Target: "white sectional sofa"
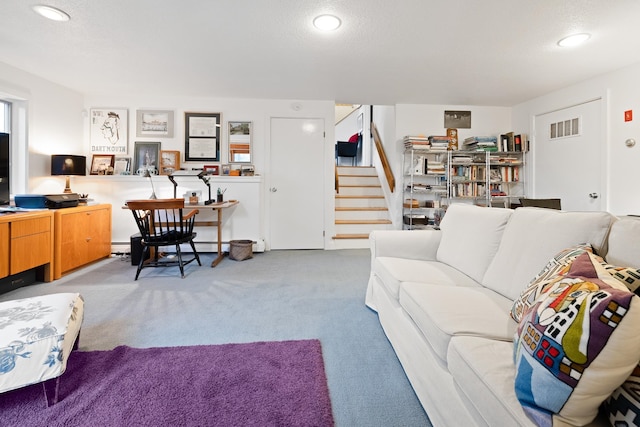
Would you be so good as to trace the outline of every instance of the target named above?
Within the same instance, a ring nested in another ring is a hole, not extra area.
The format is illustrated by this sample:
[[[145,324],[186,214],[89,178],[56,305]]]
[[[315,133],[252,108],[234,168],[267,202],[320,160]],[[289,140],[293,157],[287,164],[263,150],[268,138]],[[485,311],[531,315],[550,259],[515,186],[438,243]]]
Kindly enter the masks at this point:
[[[439,230],[403,231],[397,230],[375,231],[371,233],[371,271],[366,297],[366,305],[377,312],[382,326],[424,408],[435,426],[514,426],[591,424],[608,425],[607,418],[601,415],[591,422],[593,408],[583,411],[584,405],[598,408],[601,397],[582,394],[589,381],[602,382],[600,377],[591,375],[610,354],[602,351],[603,356],[586,371],[570,402],[579,401],[577,415],[563,412],[563,416],[534,422],[525,412],[514,387],[517,372],[514,354],[514,337],[518,331],[518,324],[511,314],[514,302],[557,253],[580,244],[590,244],[596,254],[606,256],[606,263],[640,268],[640,219],[629,217],[618,218],[604,212],[568,212],[537,208],[500,209],[453,203],[448,209]],[[607,396],[627,378],[640,356],[640,333],[624,335],[632,325],[640,332],[640,299],[632,293],[629,298],[634,316],[626,316],[623,325],[613,332],[617,345],[629,346],[614,354],[631,354],[617,364],[615,373],[605,372]],[[572,405],[567,404],[563,409],[570,412]]]

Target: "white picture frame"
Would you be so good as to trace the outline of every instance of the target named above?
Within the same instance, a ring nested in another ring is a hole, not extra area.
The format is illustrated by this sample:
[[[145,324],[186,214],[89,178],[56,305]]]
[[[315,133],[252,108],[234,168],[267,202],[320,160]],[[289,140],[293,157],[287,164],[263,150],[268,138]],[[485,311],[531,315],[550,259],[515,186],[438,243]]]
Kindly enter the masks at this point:
[[[123,156],[128,154],[128,109],[124,108],[92,108],[90,111],[90,150],[91,154],[100,154],[104,155],[109,154],[114,155]]]
[[[161,137],[172,138],[174,134],[174,112],[170,110],[136,110],[136,138],[153,137]]]

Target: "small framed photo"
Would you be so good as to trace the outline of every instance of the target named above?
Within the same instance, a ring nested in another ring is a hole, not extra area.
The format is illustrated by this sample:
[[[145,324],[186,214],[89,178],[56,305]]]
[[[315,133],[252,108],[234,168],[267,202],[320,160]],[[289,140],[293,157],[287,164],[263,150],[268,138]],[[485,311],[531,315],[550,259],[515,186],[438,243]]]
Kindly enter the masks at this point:
[[[165,110],[137,110],[136,115],[136,137],[163,137],[172,138],[174,133],[174,112]]]
[[[129,175],[131,172],[130,167],[131,169],[131,157],[116,157],[114,163],[114,175]]]
[[[180,169],[180,151],[175,150],[161,150],[160,153],[160,171],[159,169],[161,175],[172,175],[175,171]]]
[[[219,165],[205,165],[203,168],[204,172],[208,175],[219,175]]]
[[[134,161],[133,172],[137,175],[144,175],[145,171],[149,170],[152,175],[158,174],[160,150],[161,142],[135,142]]]
[[[471,129],[471,111],[461,111],[445,110],[444,115],[444,128],[467,129]]]
[[[230,175],[231,165],[229,164],[225,164],[221,165],[221,175]]]
[[[244,176],[254,176],[254,166],[252,165],[242,165],[241,168],[241,175]]]
[[[92,175],[112,175],[114,172],[114,161],[115,155],[93,155],[90,173]]]

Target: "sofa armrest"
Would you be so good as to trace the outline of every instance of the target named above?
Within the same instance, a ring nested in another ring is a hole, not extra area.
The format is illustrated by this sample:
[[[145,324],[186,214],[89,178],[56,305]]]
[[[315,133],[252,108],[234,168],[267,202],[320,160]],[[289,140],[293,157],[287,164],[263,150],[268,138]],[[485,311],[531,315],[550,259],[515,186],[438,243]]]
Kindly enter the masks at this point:
[[[394,257],[421,260],[436,260],[436,256],[442,234],[440,230],[375,230],[371,232],[369,237],[372,260],[378,257]]]

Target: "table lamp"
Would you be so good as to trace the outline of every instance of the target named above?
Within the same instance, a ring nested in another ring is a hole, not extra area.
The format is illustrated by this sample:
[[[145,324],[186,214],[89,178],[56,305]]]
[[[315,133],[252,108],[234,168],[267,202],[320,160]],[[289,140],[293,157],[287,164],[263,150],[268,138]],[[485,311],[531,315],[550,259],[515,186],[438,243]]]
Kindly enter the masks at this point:
[[[51,155],[51,176],[57,176],[62,175],[66,176],[66,185],[63,193],[72,193],[70,186],[70,176],[73,175],[86,176],[86,156],[70,155]]]
[[[156,196],[154,187],[152,179],[152,175],[149,169],[145,169],[144,175],[142,175],[146,178],[149,178],[149,180],[151,184],[152,189],[152,193],[150,197],[150,199],[157,199],[157,196]]]

